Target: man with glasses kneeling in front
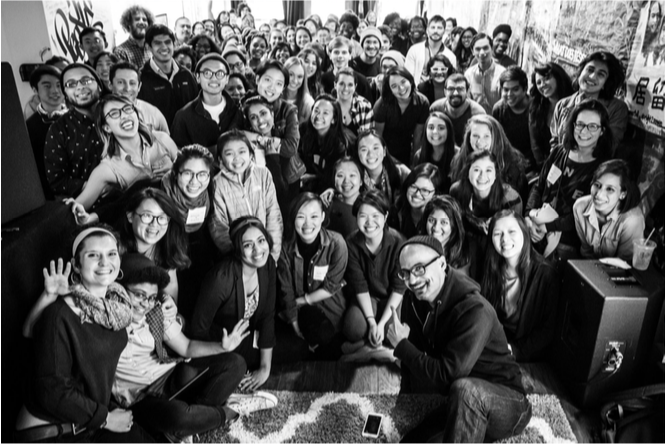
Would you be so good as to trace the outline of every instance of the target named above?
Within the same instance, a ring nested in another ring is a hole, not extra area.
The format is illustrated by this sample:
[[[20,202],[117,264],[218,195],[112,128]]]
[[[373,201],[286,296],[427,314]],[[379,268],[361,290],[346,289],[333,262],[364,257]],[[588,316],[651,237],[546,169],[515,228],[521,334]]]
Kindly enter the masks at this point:
[[[273,395],[263,392],[252,394],[232,394],[244,376],[247,368],[244,359],[233,351],[249,333],[249,322],[243,319],[217,342],[192,341],[182,333],[182,327],[175,317],[177,311],[170,297],[162,304],[159,298],[169,281],[169,274],[143,255],[135,253],[123,255],[121,267],[122,277],[119,281],[126,289],[132,305],[132,321],[128,329],[128,342],[119,359],[112,390],[114,398],[123,408],[131,410],[135,420],[158,439],[160,433],[170,442],[188,442],[187,437],[213,429],[227,428],[243,414],[274,407],[277,401]]]
[[[531,419],[531,406],[521,382],[521,372],[509,349],[504,331],[491,304],[480,293],[480,287],[476,282],[447,265],[443,248],[438,240],[431,236],[415,236],[405,242],[399,253],[400,270],[399,275],[407,287],[402,306],[402,322],[393,307],[393,322],[388,329],[387,338],[395,346],[394,355],[401,361],[402,377],[402,393],[426,390],[440,392],[448,396],[447,402],[426,416],[422,422],[401,440],[405,443],[422,443],[427,442],[446,443],[461,442],[480,443],[502,439],[521,433]]]

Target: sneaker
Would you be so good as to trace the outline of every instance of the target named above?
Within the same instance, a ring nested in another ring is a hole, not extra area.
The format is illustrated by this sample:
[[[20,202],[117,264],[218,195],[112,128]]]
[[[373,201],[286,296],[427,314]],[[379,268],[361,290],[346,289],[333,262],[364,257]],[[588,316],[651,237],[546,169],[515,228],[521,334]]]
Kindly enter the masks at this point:
[[[192,435],[181,437],[173,433],[165,433],[167,432],[163,433],[163,434],[166,439],[169,443],[193,443],[193,437]]]
[[[261,391],[258,391],[252,394],[232,394],[229,398],[227,402],[228,407],[242,415],[247,415],[253,412],[275,408],[279,400],[273,395],[269,393]]]

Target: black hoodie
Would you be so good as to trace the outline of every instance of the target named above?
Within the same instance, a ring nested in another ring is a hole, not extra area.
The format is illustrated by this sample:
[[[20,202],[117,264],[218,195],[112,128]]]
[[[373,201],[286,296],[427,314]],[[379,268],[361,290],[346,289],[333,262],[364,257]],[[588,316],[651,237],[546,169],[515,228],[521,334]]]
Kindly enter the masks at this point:
[[[427,302],[417,300],[412,292],[406,291],[402,308],[402,320],[410,326],[410,336],[398,343],[393,354],[402,361],[403,386],[402,391],[411,391],[419,383],[432,385],[440,392],[446,394],[451,384],[459,378],[470,377],[483,379],[493,383],[505,385],[526,394],[521,382],[521,372],[514,358],[509,351],[506,336],[494,309],[480,293],[480,287],[476,282],[454,269],[447,266],[445,284],[436,299],[434,308]]]

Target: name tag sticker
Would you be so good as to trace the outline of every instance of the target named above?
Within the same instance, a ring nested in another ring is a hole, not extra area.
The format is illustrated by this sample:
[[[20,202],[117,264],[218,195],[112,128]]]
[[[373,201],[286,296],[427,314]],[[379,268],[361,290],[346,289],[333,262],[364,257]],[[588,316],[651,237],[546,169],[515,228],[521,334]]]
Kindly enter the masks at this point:
[[[327,274],[329,266],[327,265],[323,265],[325,266],[314,266],[313,275],[313,280],[322,281],[324,280]]]
[[[205,206],[196,208],[192,209],[191,208],[188,212],[186,223],[188,225],[203,223],[205,219],[206,214],[206,210]]]
[[[314,156],[313,154],[313,159],[315,164],[320,164],[320,156],[316,154]]]
[[[551,167],[549,172],[547,176],[547,181],[551,184],[555,184],[561,176],[562,172],[557,166],[553,164]]]

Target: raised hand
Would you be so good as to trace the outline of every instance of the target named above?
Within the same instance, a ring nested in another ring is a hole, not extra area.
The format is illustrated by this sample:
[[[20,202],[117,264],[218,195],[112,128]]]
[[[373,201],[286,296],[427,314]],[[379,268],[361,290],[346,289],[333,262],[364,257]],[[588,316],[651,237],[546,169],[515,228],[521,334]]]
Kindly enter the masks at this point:
[[[229,334],[225,328],[223,330],[223,335],[221,343],[224,351],[229,352],[235,350],[250,333],[249,328],[249,319],[242,319],[236,324],[230,334]]]
[[[389,327],[386,335],[390,343],[395,347],[404,339],[407,339],[410,333],[410,328],[407,323],[402,324],[397,313],[395,308],[391,306],[393,322]]]
[[[69,283],[68,278],[71,272],[71,263],[67,262],[63,272],[64,263],[62,258],[59,258],[57,264],[57,269],[55,261],[50,261],[50,271],[43,267],[44,283],[44,288],[46,293],[51,296],[56,297],[59,295],[65,295],[69,293]]]

